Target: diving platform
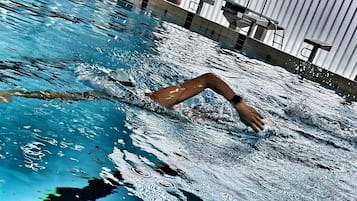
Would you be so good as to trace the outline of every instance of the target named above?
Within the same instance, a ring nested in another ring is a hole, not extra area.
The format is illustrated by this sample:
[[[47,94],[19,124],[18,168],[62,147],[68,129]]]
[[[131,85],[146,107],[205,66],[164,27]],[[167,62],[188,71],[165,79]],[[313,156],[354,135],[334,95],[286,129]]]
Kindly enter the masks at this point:
[[[225,0],[226,2],[222,8],[223,14],[229,23],[229,27],[235,30],[239,30],[248,27],[247,36],[255,38],[261,41],[265,41],[266,37],[268,31],[274,31],[273,45],[277,44],[281,49],[283,45],[284,35],[284,27],[280,26],[278,21],[271,18],[262,14],[264,10],[265,6],[264,4],[263,10],[260,13],[255,11],[248,8],[250,1],[245,6],[237,3],[235,0]],[[280,30],[283,33],[279,33]],[[265,0],[265,5],[267,1]]]
[[[311,51],[309,56],[308,59],[309,62],[313,62],[314,59],[316,55],[318,50],[321,49],[326,51],[330,51],[332,47],[331,45],[321,41],[306,38],[305,37],[304,42],[309,44],[313,46],[313,48],[311,49],[307,49]]]

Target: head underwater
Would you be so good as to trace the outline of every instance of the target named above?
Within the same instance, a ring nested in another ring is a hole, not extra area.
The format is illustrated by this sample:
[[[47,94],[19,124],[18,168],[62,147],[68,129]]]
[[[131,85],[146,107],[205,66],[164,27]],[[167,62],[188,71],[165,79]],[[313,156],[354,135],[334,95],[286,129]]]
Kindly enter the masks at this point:
[[[119,83],[124,86],[129,87],[135,87],[135,83],[134,81],[127,71],[123,69],[118,69],[114,71],[111,71],[109,75],[109,79],[111,79],[111,80]]]

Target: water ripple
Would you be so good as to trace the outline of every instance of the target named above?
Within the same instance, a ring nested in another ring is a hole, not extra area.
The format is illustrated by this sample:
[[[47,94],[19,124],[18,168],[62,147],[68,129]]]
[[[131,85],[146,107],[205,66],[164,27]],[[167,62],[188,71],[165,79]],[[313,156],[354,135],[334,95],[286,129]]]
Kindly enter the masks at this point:
[[[20,147],[23,152],[24,156],[25,163],[25,167],[29,168],[35,171],[37,171],[45,169],[45,165],[41,165],[42,160],[46,155],[46,150],[43,150],[44,144],[40,142],[32,142]]]

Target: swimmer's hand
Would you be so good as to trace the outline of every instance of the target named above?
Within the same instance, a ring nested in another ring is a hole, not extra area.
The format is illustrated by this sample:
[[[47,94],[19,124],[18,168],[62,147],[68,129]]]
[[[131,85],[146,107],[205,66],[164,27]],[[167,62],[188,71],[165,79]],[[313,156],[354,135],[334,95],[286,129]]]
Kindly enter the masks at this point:
[[[239,114],[241,121],[246,125],[250,127],[256,132],[262,131],[264,128],[264,124],[262,115],[257,112],[254,108],[248,105],[243,101],[241,101],[234,106],[237,111]]]
[[[14,94],[14,92],[12,91],[0,91],[0,102],[4,103],[8,103],[11,102],[11,99]]]

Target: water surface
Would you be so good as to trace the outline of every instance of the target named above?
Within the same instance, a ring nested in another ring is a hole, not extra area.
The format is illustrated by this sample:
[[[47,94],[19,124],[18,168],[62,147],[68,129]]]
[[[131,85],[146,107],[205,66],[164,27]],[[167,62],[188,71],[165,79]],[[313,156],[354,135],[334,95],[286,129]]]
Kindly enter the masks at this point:
[[[117,97],[110,100],[82,101],[39,100],[16,97],[8,104],[0,104],[0,196],[2,200],[78,200],[99,198],[97,200],[205,200],[357,200],[356,182],[357,103],[344,100],[333,91],[289,73],[283,69],[247,57],[243,54],[222,48],[215,42],[177,26],[153,18],[148,11],[138,12],[125,7],[123,1],[51,1],[1,1],[0,6],[1,17],[0,46],[0,89],[71,91],[104,90]],[[226,100],[209,90],[175,107],[174,111],[166,110],[143,98],[142,92],[178,83],[206,72],[214,72],[223,78],[250,104],[257,108],[264,116],[267,125],[265,131],[256,134],[239,121],[239,117]],[[106,73],[117,68],[127,69],[137,82],[136,97],[116,84],[105,80]]]

